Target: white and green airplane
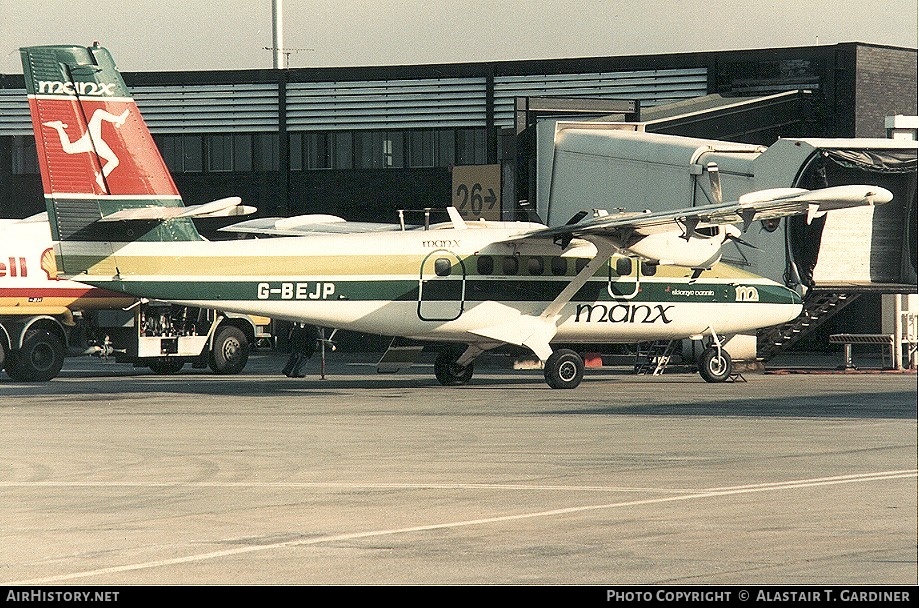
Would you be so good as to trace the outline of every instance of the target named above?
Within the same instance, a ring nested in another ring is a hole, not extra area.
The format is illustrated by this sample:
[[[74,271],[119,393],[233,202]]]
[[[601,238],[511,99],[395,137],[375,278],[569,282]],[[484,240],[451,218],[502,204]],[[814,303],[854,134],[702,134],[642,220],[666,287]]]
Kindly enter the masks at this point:
[[[587,212],[561,227],[524,222],[465,221],[450,207],[448,222],[421,226],[355,224],[325,215],[246,221],[231,229],[289,236],[221,241],[207,241],[197,231],[192,218],[249,212],[234,198],[186,208],[166,166],[108,51],[101,47],[39,46],[20,49],[60,277],[139,297],[447,345],[435,362],[435,375],[443,385],[464,385],[472,376],[474,359],[481,353],[507,344],[527,347],[543,362],[547,384],[555,388],[574,388],[581,382],[585,363],[578,351],[553,345],[620,343],[689,338],[707,342],[699,363],[701,375],[710,382],[724,381],[731,375],[731,360],[723,345],[726,338],[795,319],[803,308],[799,294],[763,277],[720,263],[722,245],[739,237],[752,223],[800,213],[814,217],[839,208],[886,203],[892,193],[868,184],[809,190],[786,188],[754,192],[735,201],[664,212]]]

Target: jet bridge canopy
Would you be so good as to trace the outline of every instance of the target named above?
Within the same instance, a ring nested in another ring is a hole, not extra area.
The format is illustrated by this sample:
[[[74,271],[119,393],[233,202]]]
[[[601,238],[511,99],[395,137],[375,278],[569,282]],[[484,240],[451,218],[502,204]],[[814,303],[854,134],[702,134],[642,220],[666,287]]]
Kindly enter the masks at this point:
[[[863,183],[885,187],[895,195],[893,201],[880,207],[853,209],[835,212],[808,224],[803,216],[786,219],[786,281],[823,289],[842,289],[854,291],[914,292],[917,280],[917,142],[901,140],[856,138],[852,139],[809,139],[779,140],[756,161],[756,185],[760,187],[790,178],[785,185],[815,189],[830,186]]]
[[[552,160],[539,166],[548,171],[538,209],[550,226],[563,224],[579,211],[592,208],[659,211],[706,204],[714,200],[709,176],[713,162],[718,169],[723,200],[734,200],[751,191],[780,187],[818,188],[850,184],[874,184],[894,192],[894,200],[882,206],[834,212],[807,225],[805,217],[789,218],[775,225],[753,224],[744,238],[758,247],[754,250],[726,247],[724,260],[789,285],[855,291],[913,292],[917,283],[916,141],[884,139],[780,139],[770,147],[643,132],[641,124],[560,123],[556,125]]]

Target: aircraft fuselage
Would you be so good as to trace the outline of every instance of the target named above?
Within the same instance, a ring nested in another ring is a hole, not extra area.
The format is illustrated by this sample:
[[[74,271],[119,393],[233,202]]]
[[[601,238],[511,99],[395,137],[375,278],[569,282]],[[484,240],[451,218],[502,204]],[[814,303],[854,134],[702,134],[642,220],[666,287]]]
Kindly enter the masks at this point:
[[[525,315],[538,317],[596,252],[594,245],[576,239],[564,250],[550,241],[517,243],[509,239],[520,228],[409,230],[378,235],[346,234],[214,242],[179,242],[164,251],[163,243],[68,243],[68,256],[106,259],[106,269],[94,269],[74,279],[101,287],[170,302],[307,322],[322,326],[429,340],[468,342],[475,331]],[[714,329],[723,334],[743,333],[787,321],[799,315],[802,302],[796,293],[772,281],[720,263],[691,282],[689,269],[660,265],[647,275],[634,258],[624,264],[614,256],[565,304],[556,320],[555,342],[625,342],[688,337]]]

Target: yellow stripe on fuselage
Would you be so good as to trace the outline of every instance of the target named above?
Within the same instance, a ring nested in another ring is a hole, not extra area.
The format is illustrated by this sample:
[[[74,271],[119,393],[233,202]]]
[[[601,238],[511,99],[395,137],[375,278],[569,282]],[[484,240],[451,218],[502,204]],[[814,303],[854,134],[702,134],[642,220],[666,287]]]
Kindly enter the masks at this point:
[[[117,248],[114,256],[106,243],[67,243],[67,268],[86,268],[89,275],[111,276],[115,267],[122,278],[134,276],[151,278],[159,276],[180,280],[184,277],[253,277],[308,276],[312,277],[417,276],[426,257],[438,251],[449,251],[463,261],[467,276],[477,275],[477,258],[488,255],[497,257],[514,256],[524,261],[530,257],[545,257],[545,278],[552,278],[548,261],[552,257],[587,258],[595,254],[592,246],[577,247],[577,256],[564,253],[556,246],[529,246],[519,248],[489,239],[463,237],[455,232],[456,239],[432,239],[406,238],[404,233],[382,238],[372,235],[337,235],[333,237],[302,237],[218,242],[132,243]],[[752,281],[764,280],[759,276],[719,262],[701,274],[698,280],[717,279]],[[662,265],[657,267],[654,277],[676,280],[689,277],[692,271],[682,267]],[[528,276],[524,263],[517,275],[503,275],[500,263],[496,263],[493,276]],[[607,277],[608,270],[603,266],[596,275]],[[574,265],[570,264],[568,276],[574,276]],[[425,245],[425,243],[444,243],[448,246]],[[101,260],[101,253],[106,250],[108,256]],[[452,241],[458,242],[458,246],[449,246]]]

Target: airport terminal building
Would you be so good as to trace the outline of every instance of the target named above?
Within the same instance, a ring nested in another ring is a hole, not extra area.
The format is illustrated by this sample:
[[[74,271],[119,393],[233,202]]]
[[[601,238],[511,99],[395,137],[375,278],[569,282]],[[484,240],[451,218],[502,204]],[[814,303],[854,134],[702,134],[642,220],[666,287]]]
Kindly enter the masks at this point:
[[[238,195],[264,217],[323,212],[362,221],[397,221],[399,210],[441,209],[452,203],[468,215],[513,220],[539,208],[541,128],[565,119],[641,124],[641,131],[769,148],[781,139],[916,138],[914,118],[917,114],[917,49],[853,43],[819,46],[675,54],[405,66],[123,73],[188,205]],[[44,210],[34,139],[22,74],[0,75],[0,215],[9,218],[25,217]],[[905,227],[897,236],[901,267],[875,285],[860,285],[860,306],[849,306],[846,331],[881,331],[880,293],[915,293],[916,241],[916,158],[913,150],[889,163],[857,160],[874,173],[882,166],[898,173],[891,183],[899,199],[908,201],[893,221]]]

